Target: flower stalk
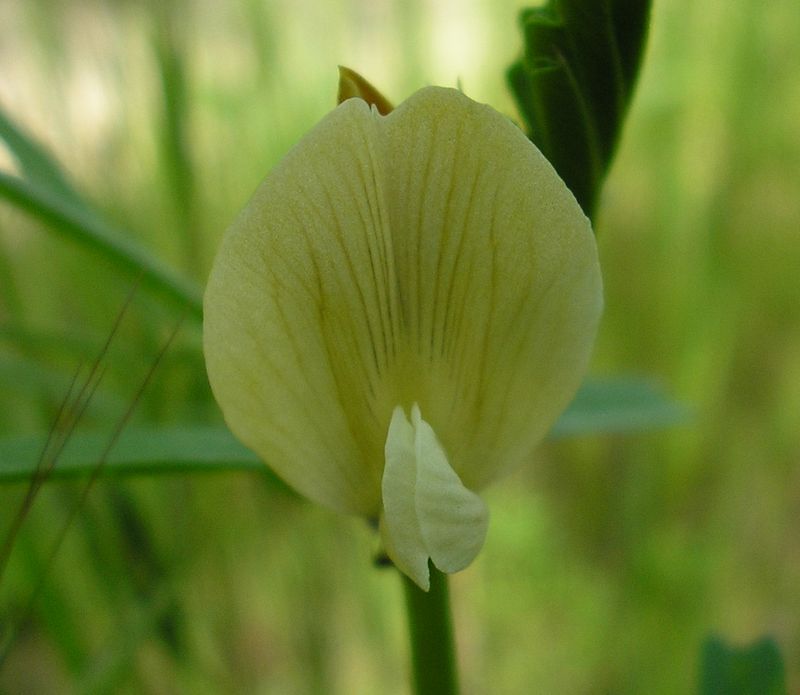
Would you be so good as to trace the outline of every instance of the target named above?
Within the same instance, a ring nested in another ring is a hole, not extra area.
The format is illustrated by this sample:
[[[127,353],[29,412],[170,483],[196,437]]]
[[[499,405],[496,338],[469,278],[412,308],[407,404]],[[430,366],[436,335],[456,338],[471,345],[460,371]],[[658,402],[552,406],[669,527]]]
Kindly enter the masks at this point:
[[[415,695],[455,695],[459,693],[447,575],[430,566],[430,589],[426,593],[406,575],[401,573],[404,589],[409,629],[414,690]]]

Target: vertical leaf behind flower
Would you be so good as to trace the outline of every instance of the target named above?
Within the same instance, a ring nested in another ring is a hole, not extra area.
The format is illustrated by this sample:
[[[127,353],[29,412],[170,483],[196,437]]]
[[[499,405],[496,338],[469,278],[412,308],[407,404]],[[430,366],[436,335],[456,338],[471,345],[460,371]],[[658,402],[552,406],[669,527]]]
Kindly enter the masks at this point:
[[[531,139],[542,151],[574,194],[587,216],[593,217],[600,187],[610,165],[632,94],[646,36],[650,5],[649,0],[600,0],[591,4],[580,0],[551,0],[545,7],[522,10],[520,20],[524,41],[523,56],[508,69],[507,78]]]

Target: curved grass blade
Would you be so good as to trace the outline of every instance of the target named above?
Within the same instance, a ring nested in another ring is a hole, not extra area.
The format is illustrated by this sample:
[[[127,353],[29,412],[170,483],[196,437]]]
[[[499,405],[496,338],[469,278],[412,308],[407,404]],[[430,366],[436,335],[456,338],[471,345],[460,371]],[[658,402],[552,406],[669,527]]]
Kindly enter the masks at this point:
[[[45,149],[12,120],[4,110],[0,107],[0,140],[4,141],[27,179],[42,185],[64,197],[77,202],[82,201],[53,157],[48,154]]]
[[[193,283],[182,277],[146,250],[106,223],[93,211],[78,204],[72,199],[42,185],[0,172],[0,196],[74,241],[99,253],[119,269],[132,275],[141,275],[142,285],[161,293],[188,310],[191,316],[198,320],[202,318],[202,302],[200,289]]]
[[[5,142],[25,176],[24,179],[0,171],[0,196],[79,243],[100,253],[120,269],[135,274],[142,273],[143,284],[166,294],[200,319],[202,312],[201,294],[199,288],[177,274],[147,251],[129,240],[125,233],[106,224],[92,207],[74,188],[54,158],[0,108],[0,138]]]

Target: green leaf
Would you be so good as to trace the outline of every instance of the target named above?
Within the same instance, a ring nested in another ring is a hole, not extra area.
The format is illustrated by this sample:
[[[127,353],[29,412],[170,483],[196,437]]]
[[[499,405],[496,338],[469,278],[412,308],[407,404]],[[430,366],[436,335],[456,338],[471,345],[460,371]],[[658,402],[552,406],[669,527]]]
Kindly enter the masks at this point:
[[[275,483],[285,487],[259,458],[235,439],[226,427],[197,425],[168,428],[129,428],[123,432],[105,464],[104,475],[133,475],[233,471],[258,471],[270,476]],[[551,432],[551,438],[615,432],[628,432],[672,425],[686,417],[685,410],[667,399],[648,381],[629,379],[587,382]],[[0,438],[0,484],[27,480],[33,472],[45,440],[45,434]],[[107,433],[90,432],[72,435],[52,473],[52,478],[59,479],[88,475],[96,466],[109,437]]]
[[[70,184],[59,166],[46,150],[21,128],[0,108],[0,138],[5,142],[20,168],[28,180],[35,182],[64,197],[79,202],[80,197]]]
[[[669,399],[650,380],[631,378],[618,378],[603,380],[587,380],[580,388],[573,401],[549,433],[551,438],[559,438],[608,433],[628,433],[672,426],[689,419],[686,408]]]
[[[592,218],[600,187],[610,164],[632,94],[645,40],[650,6],[649,0],[550,0],[544,7],[523,10],[520,17],[524,40],[523,56],[508,69],[507,78],[531,139],[542,151],[572,191],[588,216]]]
[[[106,461],[104,475],[130,475],[241,470],[267,472],[266,466],[225,428],[220,426],[186,426],[174,428],[129,428],[123,432]],[[67,478],[86,475],[94,469],[109,438],[109,433],[92,432],[72,434],[52,472],[52,478]],[[36,461],[45,443],[46,435],[9,437],[0,439],[0,482],[16,482],[28,479],[35,467]]]
[[[109,226],[92,210],[78,203],[70,196],[36,183],[0,172],[0,196],[78,243],[99,253],[118,268],[135,276],[141,276],[142,284],[162,293],[184,307],[198,320],[202,317],[201,291],[194,284],[180,276],[156,257],[135,243],[122,232]]]
[[[708,637],[702,649],[700,695],[785,695],[786,689],[784,667],[778,646],[773,639],[765,637],[749,645],[741,647],[730,646],[717,636]]]
[[[57,163],[44,148],[12,121],[10,117],[0,109],[0,137],[6,144],[25,175],[24,179],[0,171],[0,196],[74,241],[99,253],[118,268],[136,276],[141,275],[143,284],[161,292],[185,307],[199,320],[202,316],[202,302],[199,288],[179,275],[146,250],[133,242],[125,232],[111,227],[71,185]]]

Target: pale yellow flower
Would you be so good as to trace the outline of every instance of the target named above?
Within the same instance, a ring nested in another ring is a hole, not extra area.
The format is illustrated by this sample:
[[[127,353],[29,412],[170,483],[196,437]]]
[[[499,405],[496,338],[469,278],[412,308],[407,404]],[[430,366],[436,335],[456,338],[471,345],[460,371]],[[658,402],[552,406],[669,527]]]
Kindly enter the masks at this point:
[[[205,294],[204,342],[209,380],[231,430],[297,491],[329,508],[378,520],[386,550],[397,566],[423,588],[428,587],[428,560],[445,573],[460,570],[472,561],[484,542],[489,513],[477,492],[499,476],[526,461],[573,396],[585,372],[602,307],[601,279],[593,233],[578,204],[543,156],[508,119],[454,90],[433,87],[420,90],[385,116],[359,98],[348,99],[329,114],[295,146],[262,184],[222,241]]]

